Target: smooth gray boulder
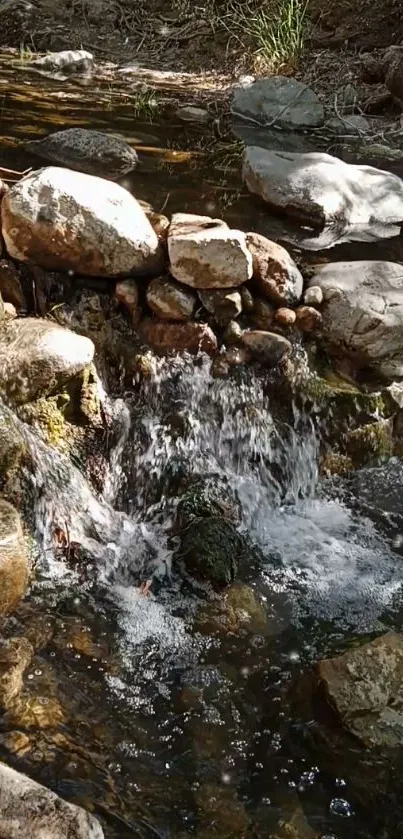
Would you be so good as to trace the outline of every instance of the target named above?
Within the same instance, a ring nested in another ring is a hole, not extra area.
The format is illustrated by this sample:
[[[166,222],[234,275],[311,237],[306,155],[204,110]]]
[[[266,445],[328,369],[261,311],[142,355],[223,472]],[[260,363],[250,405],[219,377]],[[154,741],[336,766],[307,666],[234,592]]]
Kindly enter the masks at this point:
[[[403,218],[403,180],[391,173],[369,166],[348,164],[333,156],[320,152],[302,154],[269,151],[252,145],[245,150],[243,166],[243,178],[249,190],[259,196],[272,207],[314,227],[322,228],[326,225],[333,225],[342,233],[348,231],[352,240],[356,229],[358,238],[362,238],[362,230],[379,226],[391,226],[390,235],[397,234]]]
[[[323,319],[322,334],[332,346],[349,354],[360,364],[370,368],[383,377],[392,378],[403,376],[403,265],[385,261],[357,261],[329,263],[319,266],[310,280],[309,285],[321,288],[323,293],[323,301],[321,311]]]
[[[235,117],[250,118],[263,125],[268,124],[296,130],[320,127],[324,122],[324,108],[314,91],[295,79],[283,76],[276,76],[257,80],[252,85],[235,88],[230,110]]]
[[[7,321],[0,326],[0,395],[17,404],[22,404],[51,392],[79,373],[92,362],[94,354],[94,344],[89,338],[75,333],[51,321],[30,318]]]
[[[104,839],[104,834],[100,824],[92,815],[81,808],[65,801],[49,790],[22,774],[0,762],[0,839],[68,839]]]

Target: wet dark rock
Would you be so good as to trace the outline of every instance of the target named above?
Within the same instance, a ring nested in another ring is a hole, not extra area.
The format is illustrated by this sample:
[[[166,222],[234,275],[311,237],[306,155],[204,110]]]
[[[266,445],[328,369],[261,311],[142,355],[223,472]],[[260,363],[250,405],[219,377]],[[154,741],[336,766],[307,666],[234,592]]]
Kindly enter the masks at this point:
[[[209,581],[215,587],[220,588],[227,585],[233,581],[237,573],[239,560],[241,559],[244,549],[244,541],[231,524],[222,518],[212,516],[193,520],[183,532],[181,536],[180,547],[176,557],[183,561],[188,572],[201,580]]]
[[[38,839],[42,836],[48,839],[79,839],[103,839],[104,835],[99,822],[89,813],[80,807],[62,800],[54,793],[2,763],[0,767],[0,835],[12,839]]]
[[[261,235],[256,233],[247,233],[247,245],[253,260],[253,277],[261,293],[272,302],[281,306],[297,305],[302,295],[303,287],[303,278],[295,263],[285,248]]]
[[[49,163],[54,163],[67,168],[92,175],[115,180],[122,177],[136,167],[138,160],[136,152],[122,139],[98,131],[81,128],[71,128],[53,133],[42,139],[31,142],[27,147],[28,150]]]
[[[193,355],[203,351],[209,355],[214,355],[217,349],[217,340],[212,330],[207,324],[199,322],[177,322],[161,321],[154,319],[146,319],[141,323],[139,332],[141,339],[148,344],[157,352],[161,354],[187,352]]]
[[[13,611],[25,593],[28,582],[29,566],[29,559],[25,539],[19,514],[15,508],[5,500],[0,498],[0,614],[5,615]]]
[[[27,306],[20,278],[20,273],[16,266],[10,261],[6,259],[0,259],[0,292],[4,301],[13,304],[17,310],[24,309],[26,310]]]
[[[254,306],[250,317],[253,324],[257,329],[265,330],[269,330],[273,323],[276,310],[274,304],[263,298],[256,297],[254,301]]]
[[[287,355],[291,352],[291,343],[284,337],[276,333],[260,330],[246,330],[242,336],[242,341],[248,349],[249,349],[258,357],[260,361],[271,366],[275,366]]]
[[[384,419],[369,424],[363,425],[347,432],[342,439],[343,448],[349,457],[352,464],[356,467],[367,465],[372,465],[383,460],[388,459],[395,453],[394,424],[392,419]]]
[[[230,346],[239,343],[243,333],[243,329],[237,321],[231,320],[227,325],[225,330],[223,334],[223,341],[226,346]]]
[[[181,530],[185,529],[194,520],[213,516],[222,518],[231,523],[239,523],[241,516],[241,508],[238,500],[230,488],[216,478],[212,477],[195,481],[181,497],[177,511],[177,527]]]
[[[27,175],[12,187],[2,201],[2,232],[9,255],[23,262],[31,262],[46,270],[67,271],[80,275],[103,277],[118,277],[130,275],[159,273],[163,263],[163,255],[157,236],[137,201],[126,189],[109,181],[63,168],[47,167]]]
[[[249,86],[235,88],[231,109],[233,116],[252,118],[264,126],[266,122],[278,127],[296,130],[307,128],[316,128],[324,124],[324,108],[317,96],[313,91],[301,82],[285,76],[275,76],[267,78],[259,79]]]
[[[343,655],[336,658],[326,659],[318,662],[312,675],[314,687],[337,714],[344,728],[368,747],[401,747],[403,742],[403,637],[396,633],[390,632],[373,641],[351,648]]]
[[[30,664],[34,655],[34,649],[31,643],[25,637],[13,638],[2,641],[0,647],[0,706],[2,710],[7,709],[20,692],[23,685],[23,677],[26,669]]]
[[[171,279],[166,277],[160,277],[152,280],[147,288],[146,297],[148,305],[155,314],[162,319],[171,320],[187,321],[193,314],[196,304],[196,296],[194,292]]]
[[[0,393],[10,401],[19,404],[33,400],[38,396],[50,393],[81,372],[93,361],[94,346],[91,340],[61,327],[51,321],[29,318],[6,322],[0,330]]]

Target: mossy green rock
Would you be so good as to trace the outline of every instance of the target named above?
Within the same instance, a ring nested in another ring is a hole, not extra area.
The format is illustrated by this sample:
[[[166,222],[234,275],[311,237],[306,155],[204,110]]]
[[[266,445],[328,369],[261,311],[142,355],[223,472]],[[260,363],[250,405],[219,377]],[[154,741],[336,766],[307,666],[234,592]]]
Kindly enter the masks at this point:
[[[185,528],[195,519],[204,518],[214,516],[236,524],[240,521],[240,505],[234,494],[228,486],[218,482],[215,477],[201,479],[192,484],[182,496],[178,506],[178,514],[177,519],[180,529]]]
[[[231,583],[237,574],[238,562],[245,548],[243,539],[229,522],[215,516],[211,516],[207,518],[195,519],[182,534],[180,548],[177,556],[184,561],[188,571],[200,579],[210,581],[214,587],[222,587]]]
[[[361,466],[373,463],[389,458],[394,454],[393,422],[390,418],[389,420],[381,420],[377,422],[364,425],[349,432],[343,437],[343,447],[355,466]]]
[[[238,581],[229,587],[224,598],[207,603],[197,615],[196,624],[199,631],[211,635],[238,634],[249,635],[267,635],[269,631],[269,624],[266,612],[262,604],[251,587]]]

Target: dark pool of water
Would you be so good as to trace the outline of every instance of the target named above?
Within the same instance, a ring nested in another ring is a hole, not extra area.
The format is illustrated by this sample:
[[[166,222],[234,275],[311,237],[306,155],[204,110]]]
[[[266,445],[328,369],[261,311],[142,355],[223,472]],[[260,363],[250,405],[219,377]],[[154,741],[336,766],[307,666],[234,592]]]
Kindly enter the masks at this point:
[[[388,627],[402,628],[400,558],[392,548],[393,537],[400,532],[401,472],[375,472],[353,486],[318,481],[316,436],[307,420],[283,447],[272,408],[257,385],[253,392],[234,383],[221,386],[191,369],[178,373],[183,403],[194,435],[184,448],[190,461],[233,482],[242,497],[245,527],[266,558],[256,569],[243,569],[242,576],[255,592],[266,618],[264,625],[235,631],[212,630],[212,620],[200,624],[200,612],[215,603],[212,593],[196,587],[174,567],[171,579],[148,599],[123,580],[108,590],[96,573],[85,582],[61,563],[40,561],[32,593],[10,626],[10,632],[28,628],[41,640],[40,649],[26,676],[22,700],[0,722],[0,755],[69,799],[94,809],[103,822],[107,839],[130,837],[267,839],[280,817],[289,818],[299,807],[322,839],[401,839],[403,820],[400,798],[402,767],[341,738],[329,753],[318,735],[316,724],[291,706],[292,684],[317,657],[343,651],[351,642]],[[2,63],[2,141],[0,163],[14,167],[31,163],[18,144],[58,128],[79,125],[118,131],[139,147],[140,165],[130,185],[137,197],[168,213],[186,210],[224,216],[231,224],[283,237],[285,227],[242,191],[238,168],[213,168],[211,155],[174,163],[164,152],[141,151],[141,147],[201,151],[207,142],[200,132],[173,121],[160,123],[133,117],[133,104],[107,82],[91,87],[42,81],[28,72],[18,72]],[[130,432],[121,465],[126,478],[118,500],[128,513],[143,520],[156,539],[167,508],[142,509],[139,487],[172,464],[183,448],[166,443],[164,409],[155,402],[145,401]],[[374,244],[346,244],[332,251],[331,258],[402,258],[402,238]],[[396,492],[388,522],[375,514],[383,504],[378,494],[381,478]],[[263,468],[273,457],[284,468],[285,487],[278,495]],[[263,423],[242,425],[237,414],[256,399]],[[222,422],[206,406],[217,405]]]

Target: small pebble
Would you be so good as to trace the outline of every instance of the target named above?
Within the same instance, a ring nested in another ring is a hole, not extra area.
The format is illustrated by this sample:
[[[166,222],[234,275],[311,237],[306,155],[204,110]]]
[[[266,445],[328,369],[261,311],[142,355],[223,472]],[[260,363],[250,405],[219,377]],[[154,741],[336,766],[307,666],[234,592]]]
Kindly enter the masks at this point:
[[[17,317],[17,312],[15,307],[12,303],[6,302],[4,304],[4,310],[5,320],[9,320],[13,319]]]
[[[323,301],[323,293],[322,289],[318,286],[312,286],[305,290],[304,297],[304,304],[307,306],[319,307]]]
[[[242,310],[247,313],[253,311],[254,305],[254,299],[252,294],[249,289],[245,286],[241,286],[240,291],[242,302]]]
[[[299,329],[304,332],[311,332],[320,328],[322,321],[322,316],[318,310],[309,306],[299,306],[296,311],[296,322]]]
[[[289,326],[293,325],[296,321],[296,314],[294,310],[285,307],[281,307],[276,311],[275,316],[275,321],[280,324],[285,326]]]

